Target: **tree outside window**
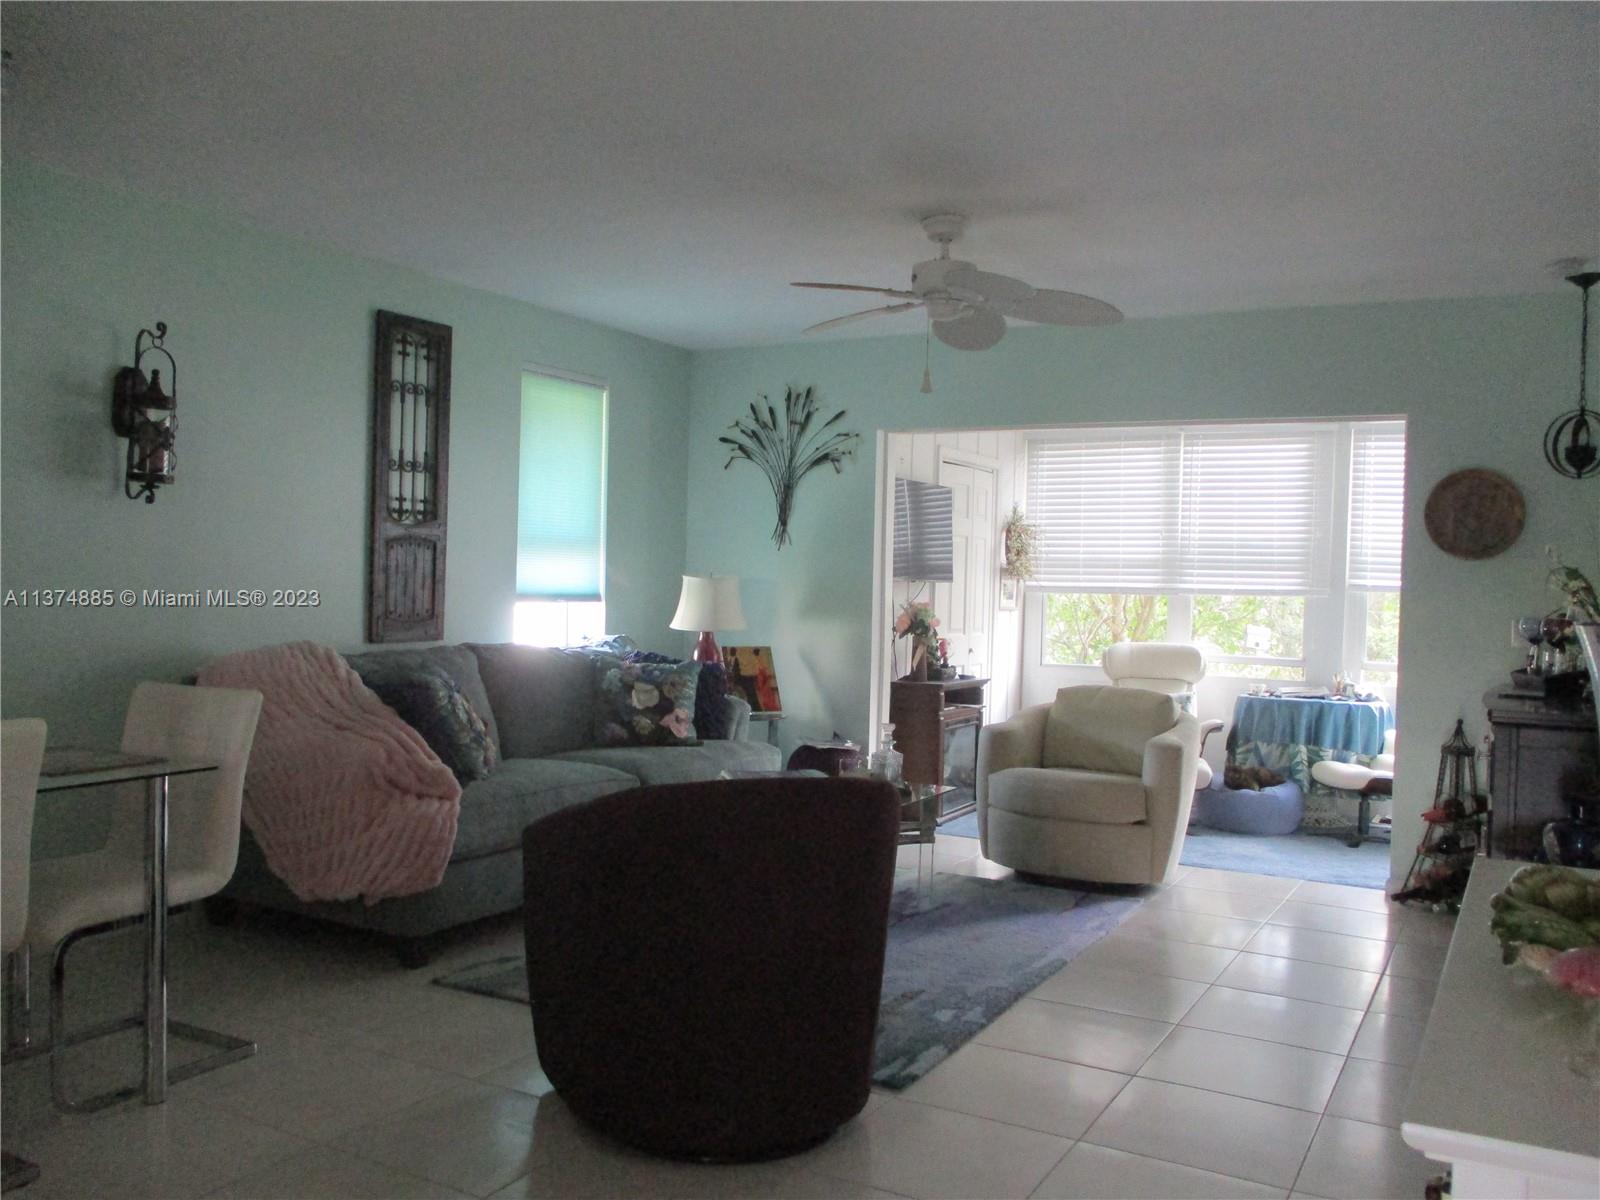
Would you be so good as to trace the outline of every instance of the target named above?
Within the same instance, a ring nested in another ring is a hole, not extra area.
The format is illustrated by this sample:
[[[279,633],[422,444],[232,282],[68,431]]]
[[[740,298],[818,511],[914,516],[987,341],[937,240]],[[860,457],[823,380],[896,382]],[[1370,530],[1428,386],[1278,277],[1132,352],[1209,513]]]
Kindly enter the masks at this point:
[[[1205,651],[1212,673],[1245,678],[1296,680],[1304,678],[1305,598],[1300,596],[1277,596],[1204,595],[1192,597],[1191,639]],[[1288,659],[1290,663],[1216,661],[1223,658]]]
[[[1051,665],[1098,665],[1106,648],[1120,641],[1159,641],[1167,637],[1169,600],[1166,596],[1119,593],[1102,594],[1055,592],[1044,596],[1044,661]]]
[[[1397,591],[1381,592],[1366,592],[1365,636],[1361,682],[1366,686],[1393,685],[1398,681],[1398,655],[1400,596]]]
[[[1148,594],[1055,592],[1044,595],[1044,665],[1098,665],[1105,649],[1119,641],[1189,640],[1203,647],[1214,675],[1281,680],[1303,680],[1305,599],[1299,596],[1173,596]]]

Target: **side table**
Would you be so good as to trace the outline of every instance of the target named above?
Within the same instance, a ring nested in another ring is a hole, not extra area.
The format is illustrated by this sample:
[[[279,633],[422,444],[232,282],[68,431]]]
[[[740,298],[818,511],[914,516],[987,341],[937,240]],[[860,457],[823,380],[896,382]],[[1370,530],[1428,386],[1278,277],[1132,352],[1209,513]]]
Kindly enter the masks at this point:
[[[782,712],[752,712],[749,716],[749,720],[752,724],[761,723],[765,724],[766,739],[769,744],[777,745],[777,723],[785,719],[786,714]]]

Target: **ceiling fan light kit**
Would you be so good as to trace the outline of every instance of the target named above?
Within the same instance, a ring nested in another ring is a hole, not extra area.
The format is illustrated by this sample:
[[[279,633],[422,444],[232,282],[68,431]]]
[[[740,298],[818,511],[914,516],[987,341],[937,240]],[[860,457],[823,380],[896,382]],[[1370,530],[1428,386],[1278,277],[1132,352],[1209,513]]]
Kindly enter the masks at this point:
[[[1103,301],[1073,292],[1036,288],[1017,278],[978,270],[971,262],[950,258],[950,247],[966,227],[966,216],[945,212],[924,217],[921,224],[928,237],[941,248],[938,257],[914,265],[909,290],[850,284],[796,282],[792,286],[868,293],[892,299],[892,303],[823,321],[804,330],[810,334],[869,317],[899,313],[922,307],[927,312],[932,336],[955,349],[976,351],[992,348],[1005,336],[1008,319],[1064,326],[1110,325],[1123,319],[1120,310]],[[925,363],[922,392],[931,392],[931,378]]]

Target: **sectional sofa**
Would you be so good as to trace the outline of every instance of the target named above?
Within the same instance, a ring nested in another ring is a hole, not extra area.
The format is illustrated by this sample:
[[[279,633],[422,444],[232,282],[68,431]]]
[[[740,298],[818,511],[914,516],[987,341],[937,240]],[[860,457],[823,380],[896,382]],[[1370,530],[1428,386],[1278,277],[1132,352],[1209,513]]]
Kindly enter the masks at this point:
[[[492,773],[463,787],[455,847],[441,883],[429,891],[367,904],[362,901],[302,902],[271,870],[247,828],[242,834],[237,872],[222,894],[221,912],[241,904],[306,915],[392,936],[405,966],[424,965],[436,934],[470,921],[520,908],[523,894],[521,840],[524,828],[539,817],[609,794],[646,785],[703,780],[781,767],[778,748],[749,738],[749,705],[734,696],[725,698],[728,738],[702,740],[699,745],[597,746],[595,674],[600,660],[594,654],[503,644],[465,644],[367,653],[345,657],[370,685],[426,669],[444,671],[481,716],[500,759]]]

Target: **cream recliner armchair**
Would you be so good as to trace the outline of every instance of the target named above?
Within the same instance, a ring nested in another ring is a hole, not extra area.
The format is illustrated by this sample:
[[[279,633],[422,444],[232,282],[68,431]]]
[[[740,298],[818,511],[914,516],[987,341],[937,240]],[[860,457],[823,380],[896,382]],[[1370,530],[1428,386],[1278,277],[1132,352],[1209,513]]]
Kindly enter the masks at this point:
[[[1175,696],[1181,708],[1192,716],[1198,716],[1195,686],[1206,677],[1207,669],[1204,654],[1198,646],[1187,643],[1148,642],[1120,642],[1109,646],[1103,653],[1101,667],[1114,686],[1164,692]],[[1217,719],[1201,721],[1201,756],[1197,761],[1196,786],[1201,789],[1211,786],[1214,778],[1213,769],[1203,756],[1206,738],[1224,727],[1224,722]]]
[[[1154,884],[1167,882],[1177,865],[1193,796],[1200,741],[1200,725],[1167,693],[1129,688],[1082,686],[1059,689],[1054,703],[1026,708],[1007,721],[984,728],[980,735],[977,770],[977,813],[982,851],[987,858],[1024,873],[1105,883]]]

